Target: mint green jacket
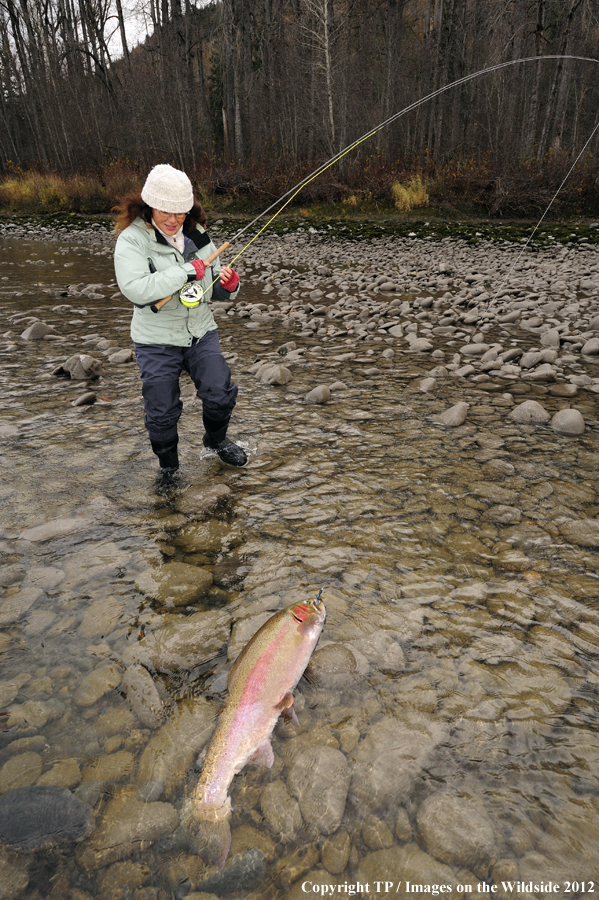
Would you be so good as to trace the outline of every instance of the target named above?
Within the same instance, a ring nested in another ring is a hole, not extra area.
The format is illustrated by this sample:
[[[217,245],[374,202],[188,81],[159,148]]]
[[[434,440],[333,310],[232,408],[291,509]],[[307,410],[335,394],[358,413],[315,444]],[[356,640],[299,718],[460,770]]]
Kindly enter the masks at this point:
[[[179,301],[178,292],[187,282],[196,281],[196,272],[188,260],[195,259],[206,259],[217,247],[210,241],[198,249],[193,244],[186,252],[185,257],[175,248],[158,240],[154,228],[138,218],[118,235],[115,251],[115,269],[117,282],[123,295],[135,305],[131,326],[131,338],[137,343],[179,346],[190,346],[193,338],[201,338],[208,332],[217,328],[209,304],[213,294],[220,299],[234,298],[238,292],[226,292],[218,282],[212,286],[220,271],[219,258],[213,262],[200,282],[205,297],[198,307],[187,308]],[[151,310],[150,305],[172,294],[170,301],[156,313]],[[195,234],[200,243],[208,237],[199,225]]]

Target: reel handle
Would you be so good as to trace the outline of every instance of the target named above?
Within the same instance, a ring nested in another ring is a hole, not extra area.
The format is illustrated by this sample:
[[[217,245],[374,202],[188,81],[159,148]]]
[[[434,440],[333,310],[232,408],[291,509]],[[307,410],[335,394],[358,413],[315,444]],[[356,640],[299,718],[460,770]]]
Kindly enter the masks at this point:
[[[207,267],[225,251],[230,247],[230,243],[226,241],[203,261],[206,267]],[[154,303],[150,307],[153,313],[158,313],[161,308],[171,299],[173,295],[169,295],[169,296]]]

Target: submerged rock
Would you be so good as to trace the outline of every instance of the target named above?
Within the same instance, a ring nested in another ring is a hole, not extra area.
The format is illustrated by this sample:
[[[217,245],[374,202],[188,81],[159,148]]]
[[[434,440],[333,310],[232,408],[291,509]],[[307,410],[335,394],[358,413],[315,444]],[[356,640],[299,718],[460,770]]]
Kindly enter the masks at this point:
[[[445,736],[443,726],[436,727],[423,721],[421,727],[412,726],[390,719],[384,719],[374,723],[353,754],[355,760],[351,790],[352,797],[359,807],[365,807],[375,812],[395,810],[410,793],[436,745]]]
[[[257,848],[252,848],[240,853],[229,857],[223,870],[212,875],[204,881],[199,882],[197,886],[199,892],[197,896],[204,898],[212,897],[215,893],[219,896],[241,891],[252,892],[263,882],[266,874],[265,858],[263,852]]]
[[[0,846],[0,900],[11,900],[16,897],[21,896],[21,892],[25,890],[29,882],[29,877],[28,866],[21,855]]]
[[[599,522],[595,519],[582,519],[564,522],[559,526],[559,530],[566,540],[584,547],[599,548]]]
[[[409,882],[415,885],[449,885],[448,896],[461,898],[463,893],[457,890],[459,876],[455,875],[451,868],[424,852],[414,842],[403,846],[398,846],[376,851],[365,856],[360,862],[355,879],[365,886],[360,895],[366,900],[380,900],[381,893],[377,889],[381,882],[396,880],[391,873],[401,873],[402,879],[399,883],[401,888],[394,894],[402,900],[411,897],[411,893],[405,891],[404,885]]]
[[[360,681],[369,673],[369,665],[367,659],[359,651],[339,643],[331,643],[320,649],[314,653],[306,670],[305,675],[308,680],[320,686],[336,688],[345,688]]]
[[[32,786],[17,788],[6,793],[0,799],[0,840],[16,850],[31,851],[54,848],[65,844],[82,840],[90,832],[92,820],[92,811],[90,807],[78,799],[67,788],[50,786]]]
[[[152,677],[148,671],[141,665],[134,665],[127,668],[122,683],[121,687],[134,713],[142,723],[152,728],[156,728],[161,724],[164,714],[164,706]]]
[[[496,842],[491,820],[472,803],[444,791],[439,791],[426,799],[419,807],[416,822],[420,839],[426,851],[444,863],[456,867],[461,866],[471,869],[478,874],[481,864],[488,864],[493,855]],[[486,868],[480,875],[486,874]]]
[[[80,706],[87,707],[92,705],[107,693],[120,685],[123,675],[121,667],[114,663],[109,663],[101,665],[86,675],[80,682],[75,695],[75,702]]]
[[[209,701],[202,699],[184,701],[176,705],[166,722],[152,738],[144,750],[137,770],[136,781],[145,798],[149,797],[156,799],[164,794],[168,798],[181,787],[189,770],[195,761],[197,755],[210,736],[215,723],[215,709]]]
[[[260,801],[262,812],[272,832],[284,843],[292,841],[302,828],[302,818],[298,802],[290,796],[285,785],[282,780],[277,780],[266,785],[262,793]]]
[[[209,661],[219,654],[229,637],[230,627],[230,615],[220,611],[197,612],[191,617],[172,620],[137,642],[126,648],[122,655],[125,665],[140,664],[151,670],[167,673],[186,671]]]
[[[288,774],[288,785],[291,792],[298,800],[303,818],[307,823],[316,827],[321,834],[332,834],[338,829],[343,817],[351,776],[351,770],[345,755],[340,751],[328,746],[318,746],[309,748],[295,757]]]
[[[30,750],[11,757],[8,761],[6,761],[0,770],[0,795],[6,792],[10,789],[32,785],[36,782],[42,771],[42,759],[39,754]]]
[[[206,595],[213,583],[212,574],[206,569],[180,562],[173,561],[155,569],[146,571],[139,576],[135,586],[141,592],[167,606],[185,606],[196,602]]]
[[[361,836],[364,843],[370,850],[377,850],[386,849],[392,846],[394,841],[391,831],[384,821],[376,816],[370,814],[365,817],[361,827]]]
[[[100,826],[90,842],[86,843],[78,857],[80,863],[86,871],[91,871],[127,857],[161,837],[174,831],[179,823],[179,816],[175,808],[169,803],[159,802],[144,803],[137,799],[133,789],[125,788],[107,806]]]
[[[197,488],[193,488],[187,491],[176,498],[175,504],[175,508],[178,512],[189,516],[193,518],[198,518],[209,514],[219,507],[227,502],[232,495],[231,489],[227,485],[221,484]]]
[[[17,425],[10,424],[2,424],[0,427],[0,441],[11,440],[17,439],[20,435],[20,431]]]
[[[45,597],[44,592],[38,588],[34,587],[26,587],[11,596],[0,598],[0,627],[10,625],[17,621],[28,612],[31,607],[41,598]]]
[[[405,657],[401,647],[388,631],[380,629],[367,636],[354,641],[353,645],[373,664],[383,673],[394,675],[405,670]]]
[[[321,860],[327,871],[336,874],[343,872],[347,865],[351,850],[351,839],[349,834],[344,828],[340,828],[337,832],[326,839],[322,848],[321,855]]]
[[[74,517],[70,518],[59,518],[27,529],[21,533],[20,539],[35,542],[41,542],[66,535],[85,528],[89,524],[88,520],[82,517]]]

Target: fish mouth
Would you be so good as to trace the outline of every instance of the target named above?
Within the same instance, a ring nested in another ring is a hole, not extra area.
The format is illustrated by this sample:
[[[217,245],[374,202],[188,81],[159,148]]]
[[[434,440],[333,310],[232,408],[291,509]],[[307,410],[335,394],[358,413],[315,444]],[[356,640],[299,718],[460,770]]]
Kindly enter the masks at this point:
[[[326,615],[326,609],[324,603],[321,599],[322,589],[321,589],[318,594],[316,598],[311,602],[312,607],[319,617],[320,620],[323,621]]]
[[[321,601],[321,598],[324,588],[319,589],[319,590],[317,595],[313,602],[315,606],[315,608],[320,608],[324,609],[324,603],[322,599]]]

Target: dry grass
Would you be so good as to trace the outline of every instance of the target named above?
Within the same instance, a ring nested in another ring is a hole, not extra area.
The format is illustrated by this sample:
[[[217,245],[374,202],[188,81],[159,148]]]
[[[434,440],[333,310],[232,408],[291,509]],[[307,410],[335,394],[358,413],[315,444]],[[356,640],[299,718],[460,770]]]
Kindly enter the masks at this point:
[[[376,154],[356,160],[339,171],[326,172],[303,189],[296,202],[301,205],[299,214],[306,217],[308,207],[323,204],[338,205],[337,214],[367,213],[395,209],[402,214],[426,205],[443,210],[464,209],[493,216],[505,215],[534,217],[544,209],[571,165],[568,155],[551,153],[542,161],[531,160],[519,161],[512,168],[499,170],[490,159],[453,159],[439,168],[426,160],[397,160],[389,166]],[[121,195],[140,190],[148,170],[133,160],[113,160],[98,170],[67,175],[14,168],[0,178],[0,212],[5,214],[84,213],[108,213]],[[274,161],[268,168],[261,163],[229,164],[207,156],[190,173],[196,197],[207,211],[237,211],[255,214],[287,192],[290,187],[310,174],[309,167],[286,165],[286,160]],[[599,158],[591,155],[581,161],[561,192],[553,208],[555,212],[595,215],[599,202]]]
[[[117,196],[140,187],[137,174],[120,166],[109,166],[98,176],[90,174],[59,175],[55,173],[43,173],[35,171],[24,172],[18,171],[0,181],[0,209],[7,213],[42,214],[66,212],[97,213],[109,212]]]
[[[394,182],[391,187],[391,195],[396,208],[401,212],[407,212],[413,209],[427,205],[429,201],[429,196],[425,184],[423,183],[420,175],[415,175],[403,184],[397,181]]]

